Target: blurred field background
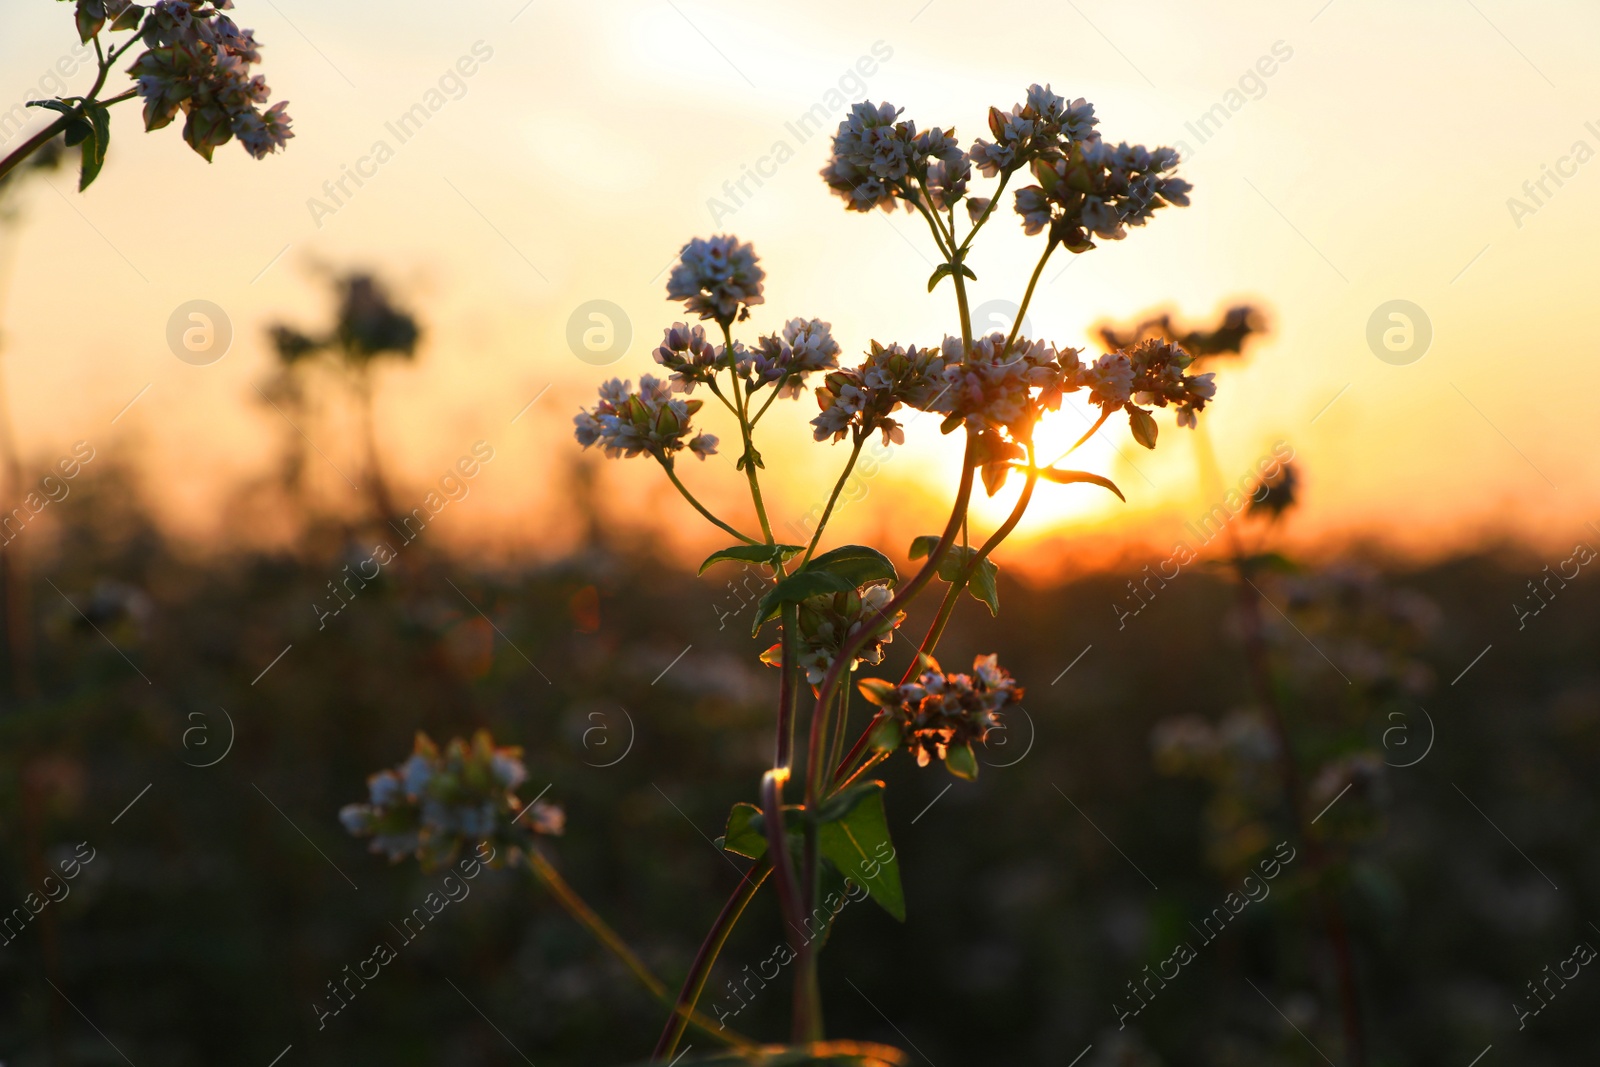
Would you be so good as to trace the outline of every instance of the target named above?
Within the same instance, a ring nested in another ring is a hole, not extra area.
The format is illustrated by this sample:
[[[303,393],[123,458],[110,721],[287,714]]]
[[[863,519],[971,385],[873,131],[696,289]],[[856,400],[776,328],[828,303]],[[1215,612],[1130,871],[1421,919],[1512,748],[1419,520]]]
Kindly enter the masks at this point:
[[[1600,980],[1582,971],[1521,1031],[1515,1009],[1582,941],[1600,945],[1600,856],[1591,786],[1600,770],[1599,593],[1587,568],[1552,584],[1579,544],[1600,545],[1592,504],[1600,477],[1582,377],[1599,177],[1582,168],[1521,219],[1507,207],[1598,122],[1593,8],[1576,4],[1306,2],[1206,8],[929,4],[772,9],[700,4],[312,7],[249,0],[275,94],[291,99],[297,139],[259,167],[232,151],[210,167],[121,114],[104,179],[81,198],[63,173],[15,189],[0,230],[9,509],[84,442],[94,458],[1,551],[9,617],[0,720],[0,914],[10,913],[80,841],[95,850],[67,894],[0,947],[0,1062],[17,1067],[76,1064],[280,1064],[616,1064],[641,1057],[662,1014],[526,877],[491,872],[321,1030],[312,1005],[438,882],[367,854],[335,817],[422,729],[438,739],[484,727],[525,750],[533,783],[569,813],[551,859],[673,984],[738,876],[711,842],[767,764],[775,673],[759,665],[738,575],[692,569],[722,538],[706,535],[655,472],[580,457],[568,419],[601,378],[652,371],[665,268],[688,236],[727,231],[754,242],[770,275],[759,330],[797,313],[831,320],[850,360],[868,339],[930,341],[956,327],[901,219],[845,217],[817,179],[825,138],[811,140],[730,217],[707,206],[880,40],[894,51],[860,93],[973,137],[988,102],[1007,107],[1033,79],[1096,102],[1108,138],[1188,144],[1196,206],[1057,275],[1031,314],[1036,332],[1070,344],[1163,305],[1199,323],[1240,298],[1264,305],[1272,331],[1222,378],[1206,431],[1146,459],[1119,433],[1082,454],[1129,491],[1128,505],[1062,490],[1001,557],[1000,619],[965,600],[945,642],[947,666],[998,650],[1029,694],[975,786],[892,761],[889,811],[911,909],[905,926],[868,907],[847,910],[822,962],[829,1032],[898,1044],[930,1064],[1124,1067],[1319,1065],[1341,1030],[1327,944],[1300,859],[1121,1030],[1115,1005],[1289,832],[1247,667],[1239,600],[1217,544],[1128,619],[1131,591],[1219,497],[1201,448],[1230,482],[1282,440],[1296,453],[1301,502],[1279,522],[1237,519],[1248,541],[1300,568],[1262,576],[1271,654],[1312,796],[1321,798],[1375,1065],[1450,1067],[1589,1063]],[[414,359],[386,361],[363,387],[322,368],[284,377],[267,327],[326,323],[333,275],[371,268],[423,329]],[[943,508],[955,455],[925,424],[844,510],[835,537],[903,549]],[[494,56],[359,195],[319,220],[307,204],[479,40]],[[65,7],[10,4],[0,42],[6,101],[29,99],[73,41]],[[779,526],[819,501],[843,456],[808,445],[806,402],[771,421]],[[372,521],[372,454],[399,513],[437,491],[449,504],[336,616],[329,588],[392,536]],[[236,334],[228,358],[204,368],[174,360],[163,336],[172,308],[198,297],[223,306]],[[1369,315],[1392,298],[1425,308],[1434,342],[1417,363],[1384,364],[1365,340]],[[596,366],[567,341],[574,311],[598,298],[620,307],[633,339],[618,361]],[[709,999],[782,937],[772,899],[761,897],[728,947]],[[1189,132],[1279,41],[1293,51],[1204,144]],[[995,294],[1019,290],[1026,266],[1009,221],[977,271]],[[741,1030],[776,1038],[787,1026],[782,980],[737,1017]],[[710,501],[737,508],[732,469],[715,460],[688,472]],[[439,483],[481,441],[494,455],[460,490]],[[1375,623],[1328,589],[1364,590],[1380,604]],[[1014,499],[1005,492],[977,514],[991,524]]]

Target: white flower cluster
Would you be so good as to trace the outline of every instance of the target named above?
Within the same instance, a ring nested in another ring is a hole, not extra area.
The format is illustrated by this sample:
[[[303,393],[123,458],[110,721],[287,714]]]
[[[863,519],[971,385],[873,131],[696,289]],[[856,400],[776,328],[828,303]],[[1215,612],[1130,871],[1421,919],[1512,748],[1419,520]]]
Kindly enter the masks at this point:
[[[990,198],[967,198],[973,166],[992,178],[1030,167],[1038,183],[1017,191],[1015,204],[1029,235],[1049,229],[1049,238],[1078,253],[1094,247],[1090,235],[1113,241],[1127,236],[1125,227],[1144,225],[1155,210],[1167,205],[1186,206],[1191,185],[1170,173],[1179,162],[1173,149],[1108,144],[1099,137],[1093,106],[1081,98],[1071,101],[1035,83],[1009,113],[990,107],[987,124],[994,140],[977,139],[966,152],[955,142],[954,131],[937,127],[921,132],[891,104],[857,103],[838,127],[823,178],[851,210],[892,209],[897,198],[909,209],[919,205],[938,212],[949,211],[966,198],[969,217],[975,220],[989,211]]]
[[[845,642],[866,627],[875,631],[850,664],[850,671],[862,664],[875,665],[883,661],[885,646],[892,642],[893,631],[905,620],[905,612],[897,612],[891,617],[884,616],[884,610],[893,598],[893,590],[885,584],[875,584],[854,592],[831,594],[810,598],[799,603],[797,637],[798,645],[797,660],[811,685],[820,685]],[[778,642],[760,656],[763,662],[776,667],[782,667],[782,645]]]
[[[641,377],[639,392],[632,392],[630,380],[613,379],[601,386],[599,403],[593,409],[581,411],[574,419],[577,440],[586,448],[599,443],[607,457],[629,457],[648,454],[667,464],[675,453],[686,447],[701,459],[716,453],[718,438],[701,432],[689,440],[691,416],[701,408],[703,401],[674,398],[669,383],[649,375]]]
[[[470,742],[456,737],[442,750],[424,734],[417,734],[413,754],[395,769],[381,771],[369,777],[369,802],[346,805],[340,812],[341,822],[352,835],[372,838],[371,851],[387,855],[393,862],[414,855],[429,869],[451,863],[462,847],[486,843],[508,846],[513,857],[536,834],[560,834],[564,828],[564,813],[558,806],[537,802],[526,809],[513,792],[527,777],[518,747],[497,747],[487,731],[479,731]]]
[[[762,283],[765,275],[750,244],[741,244],[735,236],[723,235],[708,239],[694,238],[681,249],[678,261],[669,276],[667,288],[670,298],[684,301],[686,309],[704,319],[713,319],[724,327],[748,317],[748,308],[764,302]]]
[[[974,658],[972,674],[944,673],[935,661],[912,682],[868,695],[889,714],[889,736],[879,733],[877,740],[893,742],[891,747],[905,746],[914,752],[919,766],[926,766],[935,758],[947,763],[954,773],[977,772],[970,746],[984,742],[990,729],[1000,725],[1000,711],[1021,701],[1025,693],[1008,671],[998,665],[996,653]],[[950,755],[959,751],[961,758],[952,764]]]
[[[1113,147],[1097,139],[1072,146],[1066,154],[1041,155],[1031,166],[1038,183],[1016,191],[1015,206],[1029,235],[1048,229],[1050,239],[1077,253],[1094,247],[1091,236],[1118,241],[1127,236],[1125,226],[1143,226],[1158,209],[1168,205],[1187,206],[1191,184],[1168,173],[1178,165],[1178,154],[1171,148],[1148,149],[1123,143]]]
[[[858,367],[831,372],[816,392],[821,412],[812,422],[815,440],[839,440],[852,431],[864,438],[875,430],[881,431],[884,444],[904,442],[903,428],[891,414],[903,405],[926,410],[947,386],[942,382],[945,359],[940,349],[907,348],[895,343],[885,347],[874,340],[866,361]]]
[[[150,47],[136,58],[129,70],[145,103],[144,120],[147,131],[169,125],[180,110],[187,114],[183,135],[187,143],[209,161],[215,148],[236,136],[246,151],[258,160],[283,146],[292,135],[284,101],[262,110],[271,93],[263,77],[249,72],[260,60],[259,46],[251,30],[242,30],[220,11],[233,8],[232,0],[160,0],[150,8],[142,32]],[[125,0],[79,0],[79,27],[82,34],[86,7],[92,23],[95,16],[116,18],[135,8]]]
[[[761,337],[755,350],[748,352],[740,370],[750,392],[766,384],[776,384],[780,396],[793,398],[800,394],[805,376],[818,371],[832,370],[838,366],[837,357],[841,349],[831,335],[831,324],[815,319],[807,320],[799,317],[788,320],[781,335],[769,335]]]
[[[1009,115],[991,107],[989,115],[989,127],[996,140],[992,143],[980,139],[975,142],[970,154],[972,161],[988,178],[1017,169],[1043,153],[1064,151],[1074,145],[1098,139],[1094,128],[1098,123],[1092,105],[1080,98],[1070,103],[1047,86],[1041,87],[1036,83],[1029,87],[1025,102],[1014,105]]]
[[[892,211],[896,197],[907,202],[907,207],[920,200],[919,183],[926,184],[933,204],[939,210],[946,210],[965,195],[971,164],[951,132],[936,127],[919,133],[914,122],[898,120],[900,110],[887,103],[876,105],[865,102],[855,104],[839,126],[832,143],[832,155],[821,173],[830,188],[844,200],[850,210],[868,211],[875,207]]]

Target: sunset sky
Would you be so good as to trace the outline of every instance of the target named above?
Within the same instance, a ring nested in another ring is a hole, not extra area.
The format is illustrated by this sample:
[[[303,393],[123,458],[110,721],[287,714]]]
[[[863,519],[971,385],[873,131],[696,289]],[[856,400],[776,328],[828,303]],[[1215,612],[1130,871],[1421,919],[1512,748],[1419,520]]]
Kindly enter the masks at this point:
[[[650,351],[680,311],[664,299],[665,271],[687,238],[729,231],[756,245],[769,279],[746,339],[799,315],[829,320],[853,363],[869,340],[929,343],[958,328],[950,286],[925,291],[935,252],[918,217],[848,214],[817,177],[844,100],[891,100],[920,125],[954,125],[964,144],[981,133],[988,105],[1008,109],[1034,80],[1094,102],[1107,140],[1183,146],[1194,203],[1079,258],[1057,252],[1029,314],[1034,335],[1086,346],[1090,323],[1165,305],[1198,320],[1243,297],[1269,306],[1275,331],[1243,367],[1221,369],[1219,399],[1203,416],[1225,476],[1242,473],[1281,439],[1302,461],[1306,488],[1301,537],[1375,537],[1407,551],[1441,551],[1506,532],[1551,549],[1593,536],[1600,463],[1579,369],[1598,354],[1586,331],[1600,227],[1600,69],[1592,62],[1600,9],[1576,2],[1308,0],[1230,4],[960,4],[952,0],[779,6],[682,0],[571,6],[524,0],[370,5],[238,0],[237,21],[257,30],[274,99],[289,99],[296,135],[285,152],[258,164],[230,143],[209,167],[170,129],[143,134],[135,103],[117,108],[105,174],[82,196],[65,172],[29,191],[3,311],[5,372],[21,440],[43,461],[82,439],[139,469],[172,527],[202,540],[227,532],[230,487],[271,472],[288,427],[254,392],[271,370],[263,327],[280,318],[312,327],[328,315],[319,265],[376,267],[427,328],[418,364],[382,375],[379,431],[407,502],[481,438],[497,456],[441,532],[455,542],[515,549],[572,533],[562,517],[573,413],[604,378],[653,372]],[[1118,480],[1129,504],[1088,487],[1050,487],[1024,534],[1164,536],[1206,507],[1191,436],[1164,417],[1155,454],[1133,444],[1121,419],[1075,459]],[[841,520],[869,534],[886,508],[945,508],[959,445],[923,419]],[[12,0],[0,39],[0,110],[51,90],[40,81],[77,43],[66,6]],[[778,525],[825,495],[846,452],[809,443],[810,396],[762,424]],[[691,549],[716,547],[643,460],[604,467],[619,524],[683,520],[665,536]],[[1017,300],[1041,245],[1023,234],[1009,195],[974,255],[975,301]],[[175,359],[164,342],[168,315],[196,297],[226,309],[236,340],[223,361],[199,368]],[[360,453],[331,393],[328,412],[302,428],[326,458],[311,461],[326,501],[355,507]],[[1397,298],[1423,308],[1434,338],[1420,361],[1391,366],[1368,348],[1368,318]],[[567,345],[568,318],[591,299],[622,307],[633,341],[616,364],[582,362]],[[743,521],[732,463],[715,457],[684,477]],[[403,143],[387,125],[430,99],[437,108]],[[731,210],[726,188],[750,167],[771,175]],[[818,104],[831,111],[827,132],[801,138],[792,123]],[[323,188],[358,166],[371,175],[336,203]],[[1080,418],[1065,412],[1046,435],[1068,443]],[[66,79],[81,92],[92,70]]]

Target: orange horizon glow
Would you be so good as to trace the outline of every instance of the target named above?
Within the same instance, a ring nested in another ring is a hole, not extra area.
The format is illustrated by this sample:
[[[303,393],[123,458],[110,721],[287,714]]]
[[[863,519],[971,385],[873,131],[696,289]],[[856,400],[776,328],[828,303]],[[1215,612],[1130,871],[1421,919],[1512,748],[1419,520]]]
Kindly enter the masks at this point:
[[[274,96],[290,98],[296,134],[285,153],[256,164],[230,145],[207,167],[168,130],[142,134],[133,108],[115,113],[111,154],[101,181],[80,197],[65,174],[29,191],[23,216],[0,237],[17,258],[1,301],[7,393],[24,452],[48,460],[79,439],[135,469],[162,525],[201,549],[291,539],[295,523],[249,486],[269,477],[289,428],[255,393],[271,368],[267,323],[319,320],[329,302],[318,270],[375,265],[426,328],[417,362],[378,374],[379,437],[401,500],[419,497],[473,441],[490,442],[497,458],[437,533],[441,543],[503,559],[554,556],[576,543],[567,477],[577,454],[569,417],[603,379],[651,373],[660,329],[684,315],[664,299],[665,268],[688,237],[728,231],[754,243],[769,277],[745,340],[799,315],[829,320],[851,363],[871,340],[929,343],[958,329],[949,285],[925,291],[934,251],[916,215],[849,215],[818,177],[829,139],[794,123],[834,97],[893,101],[923,125],[954,125],[965,144],[1034,80],[1094,102],[1108,140],[1185,145],[1194,203],[1081,257],[1057,253],[1028,312],[1033,334],[1095,352],[1090,326],[1165,306],[1198,324],[1239,299],[1265,304],[1275,328],[1244,360],[1219,365],[1219,397],[1201,417],[1224,480],[1234,481],[1279,440],[1291,445],[1304,474],[1302,505],[1285,532],[1305,552],[1360,543],[1416,559],[1509,540],[1541,552],[1589,535],[1600,465],[1577,390],[1563,385],[1592,287],[1588,258],[1600,235],[1600,169],[1574,162],[1578,142],[1600,149],[1597,72],[1574,26],[1600,30],[1600,10],[1564,3],[1563,31],[1519,23],[1508,3],[1467,10],[1251,2],[1225,12],[1162,6],[1155,18],[1103,3],[1059,10],[992,4],[977,27],[957,5],[813,5],[803,12],[714,3],[624,3],[576,13],[496,0],[459,11],[399,2],[382,24],[336,6],[285,13],[257,0],[239,0],[239,21],[257,30]],[[1215,498],[1199,473],[1195,436],[1162,414],[1156,452],[1141,449],[1116,418],[1070,462],[1115,479],[1128,503],[1092,486],[1044,486],[1001,560],[1039,575],[1163,546]],[[926,419],[841,510],[830,543],[944,521],[961,445]],[[644,461],[600,463],[599,491],[615,529],[643,533],[688,561],[722,544]],[[833,485],[845,449],[810,443],[811,398],[778,407],[762,426],[774,521],[802,516]],[[329,387],[313,422],[313,500],[332,513],[359,509],[360,448],[344,398]],[[25,99],[75,40],[58,4],[15,11],[0,53],[6,99]],[[974,303],[1017,299],[1038,252],[1004,203],[974,251]],[[234,350],[209,368],[179,363],[162,340],[171,309],[200,296],[229,309]],[[1366,339],[1374,310],[1396,298],[1423,306],[1433,329],[1430,351],[1408,366],[1380,361]],[[594,298],[623,308],[633,339],[615,364],[586,364],[567,345],[570,316]],[[754,524],[730,460],[680,464],[696,493],[747,527]],[[400,143],[387,128],[466,54],[480,62],[422,128]],[[326,189],[384,140],[394,152],[329,213]],[[1064,450],[1084,425],[1074,401],[1039,427],[1042,457]],[[973,506],[974,536],[1002,520],[1017,496],[1018,481]],[[1032,30],[977,49],[974,36],[1025,18]]]

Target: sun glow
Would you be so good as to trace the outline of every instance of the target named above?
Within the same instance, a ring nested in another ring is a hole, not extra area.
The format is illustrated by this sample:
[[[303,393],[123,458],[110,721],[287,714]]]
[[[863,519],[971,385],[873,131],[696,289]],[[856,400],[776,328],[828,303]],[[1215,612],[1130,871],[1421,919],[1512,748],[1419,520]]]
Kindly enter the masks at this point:
[[[1059,411],[1046,413],[1035,428],[1036,457],[1041,466],[1057,465],[1070,469],[1081,469],[1115,478],[1116,454],[1107,437],[1118,429],[1118,421],[1114,416],[1094,437],[1068,456],[1074,444],[1093,424],[1100,412],[1085,401],[1068,396]],[[1025,536],[1093,526],[1118,514],[1126,506],[1106,489],[1091,485],[1058,485],[1041,480],[1015,533]],[[972,512],[974,519],[988,530],[1005,520],[1018,501],[1025,480],[1020,473],[1014,474],[994,497],[987,496],[980,485],[975,491]]]

